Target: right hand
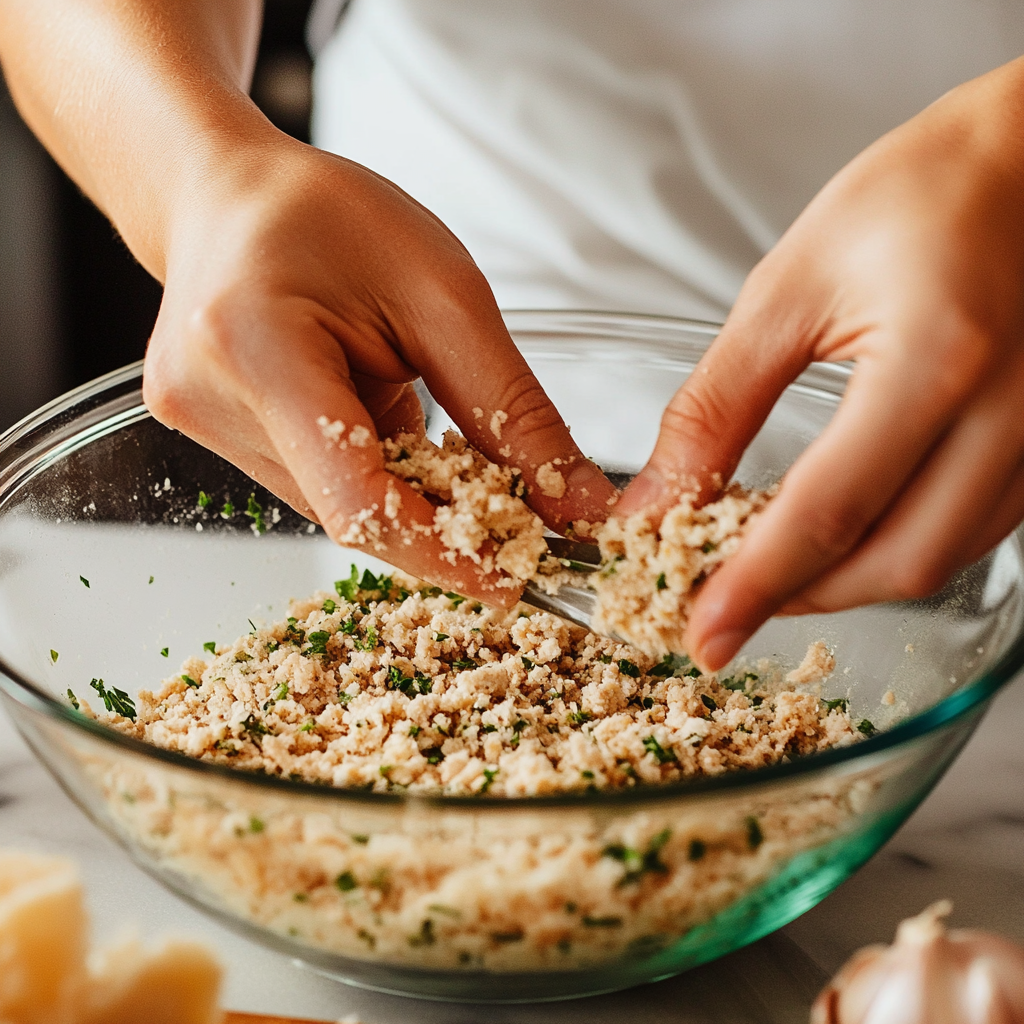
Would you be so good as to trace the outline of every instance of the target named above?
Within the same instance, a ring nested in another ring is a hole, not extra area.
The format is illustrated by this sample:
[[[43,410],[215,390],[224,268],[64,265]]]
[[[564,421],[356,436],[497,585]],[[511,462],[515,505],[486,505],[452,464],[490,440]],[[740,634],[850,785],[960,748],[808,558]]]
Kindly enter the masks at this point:
[[[559,533],[573,520],[603,521],[615,489],[595,465],[586,459],[510,338],[486,281],[465,249],[438,219],[395,186],[364,167],[276,134],[225,155],[214,175],[173,214],[166,253],[166,292],[145,362],[144,397],[155,418],[214,450],[340,539],[361,510],[375,507],[384,532],[371,552],[415,575],[499,605],[513,602],[516,592],[495,588],[496,577],[482,577],[467,559],[445,562],[438,539],[421,531],[433,522],[433,505],[385,471],[377,444],[340,446],[327,438],[317,420],[342,421],[345,438],[362,426],[373,440],[402,430],[423,432],[423,414],[411,383],[420,376],[469,441],[493,461],[516,465],[523,472],[532,508]],[[560,458],[568,489],[562,499],[547,498],[533,483],[538,466]],[[401,496],[399,524],[389,523],[382,514],[389,485]],[[421,526],[414,543],[402,542],[399,527]],[[490,423],[498,410],[508,415],[497,436]]]

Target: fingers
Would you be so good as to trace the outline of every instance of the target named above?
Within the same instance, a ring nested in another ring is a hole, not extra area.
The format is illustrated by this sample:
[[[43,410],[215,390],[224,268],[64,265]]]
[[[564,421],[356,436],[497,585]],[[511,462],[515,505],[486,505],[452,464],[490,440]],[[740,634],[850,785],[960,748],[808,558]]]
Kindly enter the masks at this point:
[[[781,322],[757,294],[757,283],[753,277],[725,326],[664,413],[656,446],[647,464],[625,491],[616,508],[616,515],[626,516],[646,508],[654,518],[666,512],[684,492],[698,488],[709,499],[730,478],[746,446],[750,443],[786,386],[805,369],[810,360],[810,343],[800,340],[805,334]]]
[[[859,541],[888,507],[956,414],[956,400],[936,401],[936,388],[927,367],[899,364],[899,357],[882,358],[867,356],[862,360],[831,423],[787,473],[780,493],[745,539],[737,554],[707,581],[695,605],[687,631],[687,650],[707,670],[722,667],[767,618],[813,581],[839,562]]]
[[[407,329],[401,342],[405,357],[419,369],[432,394],[474,446],[494,462],[512,465],[522,471],[529,504],[551,528],[563,533],[573,521],[599,522],[606,518],[617,491],[596,465],[586,458],[571,437],[571,433],[509,335],[483,278],[474,267],[462,280],[457,304],[434,299],[428,322],[417,322]]]
[[[988,384],[961,414],[956,425],[929,458],[863,544],[827,574],[807,587],[786,610],[834,611],[873,601],[924,597],[940,589],[955,572],[980,557],[1009,533],[1024,515],[1024,502],[1020,493],[1024,479],[1024,419],[1019,414],[1019,395],[1024,384],[1024,374],[1002,373]]]

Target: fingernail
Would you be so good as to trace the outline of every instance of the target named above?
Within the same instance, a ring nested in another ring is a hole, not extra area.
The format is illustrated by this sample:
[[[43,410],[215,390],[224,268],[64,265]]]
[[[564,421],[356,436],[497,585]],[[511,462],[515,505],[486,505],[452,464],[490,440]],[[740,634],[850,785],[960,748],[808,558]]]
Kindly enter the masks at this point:
[[[619,505],[619,513],[627,514],[649,506],[658,505],[666,495],[666,488],[665,481],[660,472],[652,467],[647,466],[629,484]]]
[[[714,635],[704,642],[692,656],[697,663],[705,670],[713,672],[718,670],[730,661],[749,638],[750,634],[741,630],[729,630]]]

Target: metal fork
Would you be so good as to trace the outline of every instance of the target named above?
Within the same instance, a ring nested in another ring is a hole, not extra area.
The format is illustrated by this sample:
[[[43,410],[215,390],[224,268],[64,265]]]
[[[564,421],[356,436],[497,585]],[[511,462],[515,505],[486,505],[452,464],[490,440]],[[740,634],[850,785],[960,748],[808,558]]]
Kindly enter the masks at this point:
[[[531,580],[526,586],[521,598],[522,602],[538,609],[552,613],[590,630],[596,603],[596,594],[590,589],[568,585],[560,586],[554,594],[547,594]],[[599,570],[601,563],[600,551],[596,545],[570,541],[564,538],[552,536],[547,538],[549,557],[560,561],[564,567],[588,574]]]

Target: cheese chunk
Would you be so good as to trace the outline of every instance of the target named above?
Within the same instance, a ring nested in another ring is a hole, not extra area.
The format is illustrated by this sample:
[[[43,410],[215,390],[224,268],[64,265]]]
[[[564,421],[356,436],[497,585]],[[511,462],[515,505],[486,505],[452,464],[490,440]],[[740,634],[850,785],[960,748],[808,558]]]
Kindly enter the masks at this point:
[[[156,950],[149,950],[136,940],[127,940],[102,950],[88,960],[88,923],[81,882],[76,865],[67,859],[0,850],[0,1024],[219,1024],[223,1017],[216,1004],[222,972],[213,954],[204,945],[184,940],[166,940]]]

